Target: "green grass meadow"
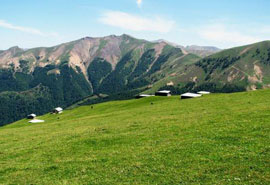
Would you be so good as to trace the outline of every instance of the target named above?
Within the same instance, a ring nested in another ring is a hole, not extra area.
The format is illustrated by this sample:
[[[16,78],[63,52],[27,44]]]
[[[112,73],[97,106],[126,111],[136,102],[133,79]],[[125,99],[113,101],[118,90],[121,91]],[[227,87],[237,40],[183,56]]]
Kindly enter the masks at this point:
[[[235,184],[260,184],[265,185],[270,184],[270,90],[262,90],[258,91],[229,94],[211,94],[196,99],[180,100],[179,96],[165,97],[152,97],[136,100],[117,101],[81,107],[71,110],[67,110],[61,115],[48,114],[37,118],[44,119],[45,123],[29,123],[26,119],[0,128],[0,184],[98,184],[102,185],[113,184],[160,184],[164,185],[175,184],[222,184],[226,185]]]

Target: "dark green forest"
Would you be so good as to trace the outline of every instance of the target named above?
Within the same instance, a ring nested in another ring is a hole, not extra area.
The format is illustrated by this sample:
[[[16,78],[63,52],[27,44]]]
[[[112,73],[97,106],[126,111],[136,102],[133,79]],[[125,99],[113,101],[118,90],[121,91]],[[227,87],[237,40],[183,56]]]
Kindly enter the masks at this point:
[[[6,124],[25,117],[30,113],[43,114],[50,111],[57,106],[66,107],[92,94],[93,92],[91,87],[81,72],[77,72],[72,68],[67,65],[67,61],[58,66],[49,65],[43,68],[36,68],[32,74],[27,74],[20,72],[15,72],[11,70],[1,70],[0,75],[0,106],[1,104],[0,113],[0,125]],[[61,74],[49,74],[48,72],[58,67]]]
[[[248,61],[253,64],[255,60],[262,65],[269,66],[270,62],[270,47],[268,42],[262,42],[257,45],[251,50],[245,47],[230,49],[202,59],[198,58],[190,63],[183,53],[181,49],[168,45],[164,47],[161,53],[157,55],[156,51],[151,44],[146,45],[144,50],[133,49],[131,43],[122,48],[122,54],[115,66],[97,55],[91,62],[89,60],[89,66],[86,65],[87,75],[83,73],[79,67],[70,67],[68,59],[68,55],[63,56],[57,66],[55,61],[43,67],[39,67],[31,68],[32,65],[31,60],[19,60],[19,70],[14,64],[10,64],[10,68],[4,68],[0,69],[0,125],[7,124],[25,117],[30,113],[41,114],[47,113],[57,106],[65,108],[78,102],[84,102],[81,104],[92,104],[106,101],[124,99],[129,99],[140,93],[149,89],[151,85],[158,84],[162,86],[159,82],[167,77],[171,69],[175,74],[179,75],[180,81],[173,86],[163,86],[159,90],[171,90],[173,94],[181,94],[187,92],[196,92],[201,90],[205,90],[213,92],[224,92],[222,93],[245,91],[250,84],[247,76],[243,78],[230,82],[226,81],[228,75],[226,72],[234,65]],[[198,75],[186,70],[195,69],[195,73],[202,73],[198,77],[198,81],[193,82],[192,78]],[[257,88],[263,87],[263,83],[268,83],[270,77],[263,77],[267,81],[256,84]],[[219,73],[225,76],[221,78],[217,78]],[[50,62],[47,58],[45,62]],[[185,75],[183,80],[180,78]],[[242,53],[243,49],[247,51]]]

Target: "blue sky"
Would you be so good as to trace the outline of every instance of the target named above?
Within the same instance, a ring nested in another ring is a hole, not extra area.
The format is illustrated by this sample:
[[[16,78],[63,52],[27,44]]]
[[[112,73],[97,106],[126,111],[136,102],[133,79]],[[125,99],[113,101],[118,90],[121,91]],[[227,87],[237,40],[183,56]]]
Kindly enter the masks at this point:
[[[2,0],[0,8],[0,49],[6,49],[15,45],[25,48],[29,48],[43,46],[53,46],[61,43],[78,39],[86,36],[97,37],[112,35],[120,35],[125,33],[141,39],[153,40],[164,39],[182,45],[207,45],[216,46],[222,48],[227,48],[270,39],[270,15],[269,10],[270,4],[270,0],[171,0],[46,0],[42,1],[32,0]]]

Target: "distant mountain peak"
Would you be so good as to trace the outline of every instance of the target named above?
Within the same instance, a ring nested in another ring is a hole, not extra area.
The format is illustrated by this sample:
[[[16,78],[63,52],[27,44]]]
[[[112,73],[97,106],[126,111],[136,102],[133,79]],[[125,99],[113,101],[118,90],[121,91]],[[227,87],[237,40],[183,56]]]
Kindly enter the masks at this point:
[[[177,48],[181,48],[184,53],[188,53],[195,54],[201,57],[209,56],[210,55],[218,52],[222,50],[218,48],[213,46],[201,46],[195,45],[185,46],[187,47],[168,41],[163,39],[159,39],[152,42],[159,43],[166,43],[172,46]]]
[[[202,46],[194,45],[190,45],[185,47],[187,48],[185,49],[192,49],[202,51],[210,51],[208,50],[215,51],[220,51],[222,50],[214,46]]]
[[[99,94],[110,95],[115,99],[118,93],[121,98],[131,97],[140,92],[151,93],[164,87],[167,90],[174,90],[177,92],[202,90],[224,92],[228,92],[248,89],[265,88],[270,87],[270,77],[269,72],[270,58],[270,42],[268,41],[255,44],[226,50],[219,52],[218,48],[210,46],[200,46],[192,45],[186,47],[169,42],[165,40],[159,40],[152,42],[141,39],[137,39],[126,34],[118,36],[114,35],[110,35],[106,37],[86,37],[73,41],[61,44],[51,47],[41,47],[24,50],[16,46],[0,52],[0,92],[13,91],[29,91],[31,97],[37,103],[41,95],[48,98],[45,102],[50,101],[52,106],[66,106],[77,101],[94,94]],[[31,88],[36,87],[42,83],[44,95],[37,91]],[[30,107],[34,107],[31,103],[27,103],[27,107],[23,108],[20,116],[24,116],[25,112]],[[52,108],[45,107],[44,111],[48,111]],[[7,118],[12,118],[11,114],[6,114]],[[6,119],[1,117],[0,122]],[[209,56],[203,58],[198,56]],[[32,99],[26,99],[27,102]],[[35,92],[35,96],[31,95]]]
[[[119,36],[121,37],[125,37],[136,38],[128,34],[123,34]]]
[[[152,41],[155,43],[165,43],[170,45],[174,47],[180,48],[184,48],[184,46],[171,42],[163,39],[159,39],[159,40]]]
[[[195,54],[199,56],[204,57],[214,54],[221,51],[222,50],[218,48],[213,46],[203,46],[193,45],[189,45],[191,46],[187,46],[184,48],[187,52]]]
[[[14,46],[10,48],[6,51],[12,51],[17,52],[15,51],[22,50],[23,52],[23,49],[18,46]]]

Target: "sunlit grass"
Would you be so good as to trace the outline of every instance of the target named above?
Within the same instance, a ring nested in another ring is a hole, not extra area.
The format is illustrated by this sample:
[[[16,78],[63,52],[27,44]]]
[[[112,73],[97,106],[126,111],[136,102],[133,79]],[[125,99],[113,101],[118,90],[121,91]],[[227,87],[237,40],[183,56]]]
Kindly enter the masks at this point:
[[[26,120],[22,120],[10,125],[0,128],[0,184],[270,184],[270,90],[263,90],[255,92],[228,94],[216,94],[208,95],[198,99],[182,100],[177,96],[169,97],[153,97],[136,100],[117,101],[89,106],[80,107],[73,110],[66,110],[63,114],[57,115],[48,114],[37,118],[45,120],[45,123],[31,124]]]

